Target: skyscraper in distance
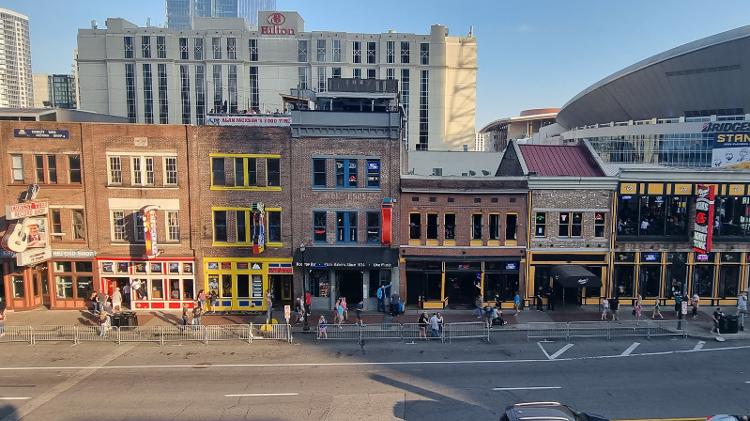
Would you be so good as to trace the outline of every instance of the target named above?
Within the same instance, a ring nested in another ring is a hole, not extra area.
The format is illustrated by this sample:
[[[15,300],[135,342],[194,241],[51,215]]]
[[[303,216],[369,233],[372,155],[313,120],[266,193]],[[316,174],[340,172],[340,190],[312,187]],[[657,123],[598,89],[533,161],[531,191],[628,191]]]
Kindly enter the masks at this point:
[[[0,40],[4,40],[0,44],[0,75],[0,107],[26,108],[33,106],[33,80],[32,76],[30,42],[28,17],[12,10],[0,8]]]
[[[259,11],[275,10],[276,6],[276,0],[166,0],[167,16],[167,24],[169,28],[178,29],[190,29],[193,17],[241,17],[246,21],[247,25],[253,27],[257,25],[257,15]]]
[[[276,0],[238,0],[238,15],[244,18],[249,26],[254,27],[259,23],[257,21],[258,11],[271,11],[276,10]]]

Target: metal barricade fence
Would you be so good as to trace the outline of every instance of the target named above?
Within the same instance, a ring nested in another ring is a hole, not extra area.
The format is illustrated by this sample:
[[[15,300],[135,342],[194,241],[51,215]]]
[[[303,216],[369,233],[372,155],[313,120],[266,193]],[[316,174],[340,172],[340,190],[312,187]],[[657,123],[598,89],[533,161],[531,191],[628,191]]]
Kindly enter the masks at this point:
[[[396,339],[403,340],[403,325],[398,323],[382,323],[380,324],[370,324],[361,326],[360,331],[361,334],[360,339]]]
[[[206,342],[206,338],[204,326],[200,325],[180,325],[176,326],[161,326],[161,343],[172,342]]]
[[[352,324],[343,324],[339,325],[335,324],[326,324],[325,331],[321,331],[320,327],[317,327],[317,339],[320,340],[361,340],[360,326]]]
[[[642,337],[649,338],[659,336],[676,336],[687,337],[685,326],[686,320],[682,321],[682,329],[677,329],[678,321],[649,320],[632,321],[587,321],[565,322],[534,322],[528,323],[527,340],[534,339],[561,339],[570,340],[570,338],[605,338],[609,340],[622,337]]]
[[[578,321],[574,322],[568,322],[568,338],[574,337],[583,338],[602,338],[611,339],[611,327],[614,322],[604,321]]]
[[[54,326],[40,326],[32,328],[32,344],[37,342],[44,341],[62,342],[62,341],[75,343],[77,342],[76,333],[76,326],[70,326],[56,325]]]
[[[89,342],[117,342],[118,338],[118,328],[109,326],[74,326],[76,333],[76,343]]]
[[[125,326],[117,328],[117,338],[118,344],[125,342],[141,342],[162,343],[161,327],[150,327],[130,326],[126,327]]]
[[[565,322],[528,322],[527,336],[527,340],[534,339],[569,339],[569,325]]]
[[[226,341],[237,340],[245,342],[252,343],[253,338],[251,325],[209,325],[204,327],[206,342],[217,341]]]
[[[276,340],[283,340],[291,343],[293,339],[292,335],[291,326],[290,324],[256,324],[250,323],[250,329],[251,335],[253,340],[261,340],[265,339]]]
[[[478,338],[490,342],[490,330],[485,322],[460,322],[456,323],[448,323],[443,330],[443,337],[447,337],[450,343],[453,339]]]
[[[33,345],[33,335],[32,328],[28,326],[5,326],[3,330],[4,335],[0,335],[0,343],[7,342],[25,342]]]

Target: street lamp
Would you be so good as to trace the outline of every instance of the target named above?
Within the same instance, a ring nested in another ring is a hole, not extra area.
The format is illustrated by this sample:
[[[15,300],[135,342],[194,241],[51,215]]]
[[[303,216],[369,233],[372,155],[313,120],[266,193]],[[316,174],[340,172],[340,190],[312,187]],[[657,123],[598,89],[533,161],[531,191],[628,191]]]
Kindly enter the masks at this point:
[[[306,247],[303,241],[299,248],[301,255],[302,268],[303,276],[303,286],[304,294],[302,299],[303,301],[303,306],[304,310],[303,319],[304,320],[303,331],[309,331],[310,329],[308,317],[310,313],[307,307],[306,300],[307,294],[309,290],[307,281],[305,261],[305,253]]]

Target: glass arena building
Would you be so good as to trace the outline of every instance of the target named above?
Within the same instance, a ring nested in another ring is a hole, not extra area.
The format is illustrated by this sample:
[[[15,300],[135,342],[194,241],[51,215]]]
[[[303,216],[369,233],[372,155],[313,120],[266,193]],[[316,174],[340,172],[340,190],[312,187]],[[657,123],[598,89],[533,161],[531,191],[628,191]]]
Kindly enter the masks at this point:
[[[646,164],[671,167],[700,168],[750,169],[750,83],[750,24],[686,44],[638,62],[607,77],[582,91],[563,106],[556,118],[556,124],[545,127],[534,138],[533,143],[571,143],[582,140],[587,140],[604,162],[619,166],[630,164]]]

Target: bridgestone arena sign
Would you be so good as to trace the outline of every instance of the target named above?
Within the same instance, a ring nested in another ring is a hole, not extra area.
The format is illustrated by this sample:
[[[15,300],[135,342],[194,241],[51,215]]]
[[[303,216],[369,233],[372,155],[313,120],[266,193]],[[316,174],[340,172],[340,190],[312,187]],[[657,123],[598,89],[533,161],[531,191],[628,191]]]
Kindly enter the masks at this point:
[[[715,123],[709,122],[702,126],[701,133],[708,135],[712,144],[712,156],[711,163],[712,167],[738,169],[750,169],[750,126],[750,122],[727,122]]]

